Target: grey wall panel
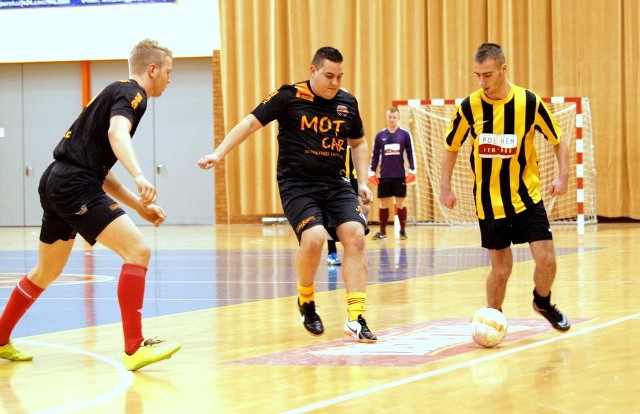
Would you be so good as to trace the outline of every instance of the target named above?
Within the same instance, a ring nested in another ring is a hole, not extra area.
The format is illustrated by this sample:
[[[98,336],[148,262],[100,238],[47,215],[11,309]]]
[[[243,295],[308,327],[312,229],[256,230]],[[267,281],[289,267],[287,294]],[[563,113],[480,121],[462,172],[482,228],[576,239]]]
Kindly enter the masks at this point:
[[[23,161],[24,155],[23,146],[23,123],[22,68],[21,64],[2,64],[0,68],[0,201],[0,226],[22,225],[24,221],[24,176]]]
[[[195,163],[204,154],[212,151],[213,133],[213,103],[212,64],[210,59],[204,58],[174,59],[171,82],[162,96],[156,100],[154,117],[157,184],[159,191],[159,202],[167,212],[169,224],[214,224],[214,196],[213,171],[203,171]]]
[[[81,64],[76,62],[25,64],[23,74],[23,85],[24,103],[23,107],[24,125],[24,169],[31,169],[32,173],[25,177],[25,226],[40,225],[42,213],[37,190],[40,178],[44,171],[53,160],[53,149],[66,132],[79,113],[82,108]]]

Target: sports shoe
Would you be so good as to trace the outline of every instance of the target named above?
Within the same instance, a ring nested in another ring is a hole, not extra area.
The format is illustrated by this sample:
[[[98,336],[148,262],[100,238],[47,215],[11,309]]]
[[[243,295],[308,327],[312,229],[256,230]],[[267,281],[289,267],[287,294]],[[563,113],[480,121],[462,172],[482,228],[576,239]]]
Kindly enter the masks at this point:
[[[360,314],[357,320],[351,322],[347,317],[344,327],[344,332],[348,335],[353,337],[357,339],[361,342],[373,342],[377,341],[376,335],[372,333],[369,329],[365,320]]]
[[[554,305],[550,305],[550,307],[546,309],[538,307],[534,299],[533,304],[533,309],[539,314],[549,321],[549,322],[556,330],[563,331],[568,331],[571,325],[567,317]]]
[[[323,334],[324,330],[323,324],[319,315],[316,310],[315,302],[313,301],[300,305],[300,302],[298,298],[298,305],[301,316],[302,323],[306,330],[313,335],[319,335]]]
[[[141,343],[140,348],[132,355],[124,354],[124,364],[126,369],[130,371],[135,371],[148,365],[169,358],[179,350],[181,349],[181,344],[177,343],[170,343],[159,345],[165,341],[156,339],[147,339]]]
[[[334,253],[330,253],[327,258],[327,264],[329,265],[338,266],[342,264],[342,262],[339,258],[337,254],[338,253],[332,252]]]
[[[0,346],[0,359],[3,359],[13,361],[30,361],[34,358],[31,354],[25,353],[16,348],[10,340],[7,344]]]
[[[383,240],[387,237],[385,232],[377,232],[373,237],[372,239],[375,240]]]
[[[407,240],[408,238],[406,232],[401,232],[403,231],[399,232],[399,239],[402,240]]]

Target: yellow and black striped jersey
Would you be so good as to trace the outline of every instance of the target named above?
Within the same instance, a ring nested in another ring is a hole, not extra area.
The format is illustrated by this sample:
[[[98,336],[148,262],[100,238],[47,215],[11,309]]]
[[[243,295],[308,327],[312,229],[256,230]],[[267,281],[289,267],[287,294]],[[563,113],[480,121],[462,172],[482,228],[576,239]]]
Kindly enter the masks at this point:
[[[357,175],[356,171],[355,166],[353,163],[353,161],[351,153],[351,148],[352,147],[348,146],[347,147],[345,158],[345,177],[349,179],[349,180],[356,179],[357,179]]]
[[[487,98],[481,89],[474,92],[462,101],[454,113],[446,132],[446,148],[450,151],[458,151],[467,138],[471,137],[473,146],[470,158],[471,168],[474,178],[474,195],[477,213],[479,219],[499,219],[519,213],[541,200],[537,150],[534,141],[536,131],[541,132],[550,144],[557,145],[561,138],[561,131],[555,119],[538,94],[512,84],[510,92],[506,98],[500,101],[494,101]]]

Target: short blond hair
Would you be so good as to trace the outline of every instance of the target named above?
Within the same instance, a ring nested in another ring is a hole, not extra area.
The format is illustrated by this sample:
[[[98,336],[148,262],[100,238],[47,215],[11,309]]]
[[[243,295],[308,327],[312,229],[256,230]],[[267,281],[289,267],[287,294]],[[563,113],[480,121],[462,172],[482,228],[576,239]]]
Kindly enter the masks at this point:
[[[137,74],[143,72],[151,63],[155,64],[159,67],[162,67],[165,61],[166,57],[173,58],[173,55],[171,50],[159,44],[156,40],[148,39],[144,39],[134,46],[130,54],[129,61],[129,70],[131,74]]]

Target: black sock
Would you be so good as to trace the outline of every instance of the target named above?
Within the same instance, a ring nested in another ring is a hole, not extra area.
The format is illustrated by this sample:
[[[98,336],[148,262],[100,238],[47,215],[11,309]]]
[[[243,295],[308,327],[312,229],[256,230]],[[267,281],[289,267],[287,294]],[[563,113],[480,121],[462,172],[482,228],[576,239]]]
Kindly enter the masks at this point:
[[[539,308],[548,308],[551,306],[550,301],[551,294],[545,297],[539,295],[534,288],[533,292],[534,300],[536,304]]]

